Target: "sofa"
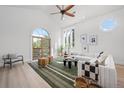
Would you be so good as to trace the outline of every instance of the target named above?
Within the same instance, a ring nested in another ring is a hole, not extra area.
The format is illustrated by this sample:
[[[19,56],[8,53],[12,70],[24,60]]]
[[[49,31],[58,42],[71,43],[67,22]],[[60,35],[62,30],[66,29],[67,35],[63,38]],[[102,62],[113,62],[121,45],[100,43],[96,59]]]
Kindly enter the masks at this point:
[[[104,65],[99,64],[99,76],[98,79],[99,77],[97,84],[104,88],[117,88],[117,74],[114,61],[112,55],[108,55],[104,61]],[[85,58],[87,57],[78,57],[80,58],[78,62],[78,77],[82,77],[82,65],[85,61]],[[95,62],[96,62],[96,58],[90,58],[92,59],[88,58],[90,59],[86,60],[86,61],[90,60],[88,61],[92,63]]]

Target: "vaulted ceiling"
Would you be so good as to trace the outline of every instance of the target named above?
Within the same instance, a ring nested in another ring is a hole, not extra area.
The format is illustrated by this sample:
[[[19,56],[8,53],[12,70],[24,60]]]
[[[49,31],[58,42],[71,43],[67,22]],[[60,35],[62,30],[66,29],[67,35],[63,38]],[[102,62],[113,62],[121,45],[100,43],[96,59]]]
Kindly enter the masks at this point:
[[[56,7],[55,5],[24,5],[22,6],[17,6],[15,7],[20,7],[30,9],[37,10],[45,13],[49,16],[54,20],[56,20],[56,22],[58,22],[62,24],[68,21],[77,22],[77,21],[86,19],[98,16],[101,16],[112,12],[117,11],[123,8],[124,8],[123,4],[122,6],[120,5],[78,5],[74,6],[71,10],[68,11],[73,13],[74,11],[75,13],[75,17],[69,17],[65,15],[64,18],[64,20],[61,20],[61,14],[58,14],[52,15],[49,13],[57,12],[59,11]],[[64,7],[66,7],[65,5]],[[61,8],[61,5],[60,6]]]

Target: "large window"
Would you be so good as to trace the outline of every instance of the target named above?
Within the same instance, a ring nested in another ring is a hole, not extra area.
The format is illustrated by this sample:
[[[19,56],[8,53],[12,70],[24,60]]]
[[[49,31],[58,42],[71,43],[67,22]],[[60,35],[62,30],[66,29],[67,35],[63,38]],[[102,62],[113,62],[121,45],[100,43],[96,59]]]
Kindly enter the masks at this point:
[[[100,29],[101,28],[103,32],[107,32],[111,31],[116,28],[117,24],[116,20],[112,19],[108,19],[104,20],[100,25]]]
[[[33,58],[34,59],[38,59],[39,57],[48,56],[50,55],[50,38],[49,34],[46,30],[39,28],[37,29],[35,29],[32,34],[32,50],[33,54],[32,52]]]
[[[66,30],[64,33],[64,44],[65,50],[68,54],[70,50],[70,49],[74,47],[75,45],[75,29],[74,28],[72,29]]]

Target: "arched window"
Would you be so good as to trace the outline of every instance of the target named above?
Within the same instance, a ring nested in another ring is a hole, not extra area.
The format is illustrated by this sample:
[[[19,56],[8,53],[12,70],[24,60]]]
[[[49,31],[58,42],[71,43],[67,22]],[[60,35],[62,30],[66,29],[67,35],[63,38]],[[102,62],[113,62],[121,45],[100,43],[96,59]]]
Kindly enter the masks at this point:
[[[49,38],[49,33],[45,30],[41,28],[38,28],[34,30],[32,34],[32,36],[40,37],[45,38]]]
[[[32,49],[33,54],[32,52],[33,56],[33,59],[37,59],[44,56],[49,56],[50,54],[50,38],[49,33],[45,30],[41,28],[38,28],[34,30],[32,34],[32,47],[33,51]]]
[[[107,32],[111,31],[116,28],[117,24],[116,20],[112,19],[108,19],[104,20],[100,25],[100,29],[101,28],[103,32]]]

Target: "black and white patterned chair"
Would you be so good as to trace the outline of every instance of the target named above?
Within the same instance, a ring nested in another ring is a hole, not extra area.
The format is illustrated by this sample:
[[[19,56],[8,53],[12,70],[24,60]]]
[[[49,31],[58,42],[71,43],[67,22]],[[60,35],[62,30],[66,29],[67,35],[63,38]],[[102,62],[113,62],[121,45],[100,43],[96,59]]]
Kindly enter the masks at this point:
[[[98,81],[99,69],[98,65],[99,67],[99,65],[95,63],[85,62],[86,63],[82,64],[82,76],[86,77],[87,78],[91,79],[95,81]]]

